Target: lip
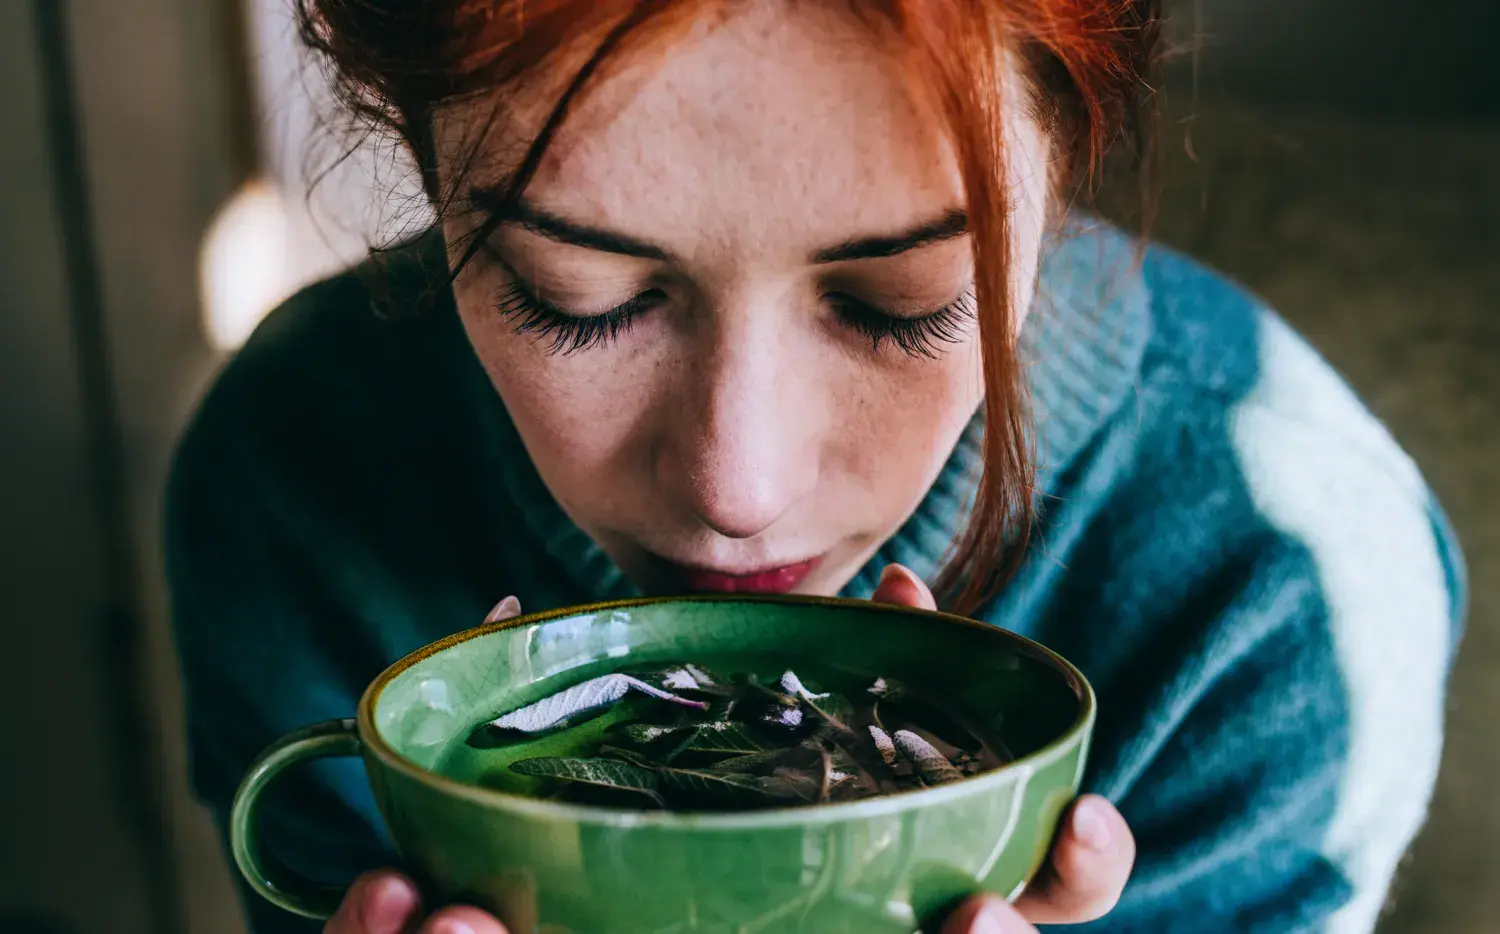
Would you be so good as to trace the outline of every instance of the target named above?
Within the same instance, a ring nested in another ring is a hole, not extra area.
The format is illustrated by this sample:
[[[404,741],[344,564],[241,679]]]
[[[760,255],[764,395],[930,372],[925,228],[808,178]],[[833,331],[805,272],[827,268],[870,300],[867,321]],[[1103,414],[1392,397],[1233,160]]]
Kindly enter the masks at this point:
[[[664,566],[675,583],[686,593],[786,594],[792,591],[804,581],[820,562],[820,557],[791,564],[765,568],[747,573],[730,573],[713,569],[682,565],[662,559]]]

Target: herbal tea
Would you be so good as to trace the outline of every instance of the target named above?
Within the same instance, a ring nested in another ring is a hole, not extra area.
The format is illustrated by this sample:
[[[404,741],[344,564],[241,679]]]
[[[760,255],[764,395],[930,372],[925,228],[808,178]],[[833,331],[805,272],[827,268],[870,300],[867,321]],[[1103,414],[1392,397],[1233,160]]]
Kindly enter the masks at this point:
[[[944,784],[1005,764],[1013,759],[999,738],[971,728],[936,704],[887,679],[828,673],[812,678],[810,669],[768,663],[748,672],[725,665],[684,663],[620,671],[584,682],[523,708],[506,711],[455,739],[438,762],[438,771],[460,781],[543,798],[586,804],[679,811],[742,810],[847,801]]]

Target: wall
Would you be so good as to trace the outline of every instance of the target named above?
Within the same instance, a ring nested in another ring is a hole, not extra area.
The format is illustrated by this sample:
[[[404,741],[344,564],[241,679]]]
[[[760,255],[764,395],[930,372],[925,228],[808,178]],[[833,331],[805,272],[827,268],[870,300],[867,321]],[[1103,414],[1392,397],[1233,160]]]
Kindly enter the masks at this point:
[[[59,70],[57,21],[34,3],[0,3],[0,120],[7,129],[0,153],[0,281],[6,284],[0,306],[0,525],[0,591],[6,595],[7,733],[0,788],[0,930],[26,917],[49,918],[64,930],[132,934],[156,931],[150,855],[154,826],[133,800],[139,764],[123,741],[132,733],[128,668],[114,652],[130,639],[111,562],[110,525],[94,466],[103,425],[87,378],[94,361],[80,348],[78,327],[87,325],[88,286],[76,273],[89,267],[77,203],[61,195],[70,183],[67,159],[57,157],[72,116],[66,93],[51,80]]]
[[[1178,38],[1185,40],[1196,24],[1206,43],[1199,61],[1203,90],[1249,102],[1365,115],[1384,114],[1436,117],[1500,115],[1500,69],[1494,66],[1500,52],[1500,4],[1489,0],[1249,0],[1167,0],[1178,22]],[[1185,60],[1180,71],[1191,71]]]
[[[145,793],[170,858],[162,864],[174,901],[160,911],[159,932],[231,932],[238,927],[237,908],[217,840],[187,790],[176,666],[170,643],[159,559],[159,499],[173,439],[218,362],[206,347],[200,327],[196,262],[201,239],[212,215],[236,187],[249,165],[242,134],[234,124],[235,3],[222,0],[68,0],[65,6],[73,44],[82,157],[90,191],[90,219],[95,233],[101,326],[108,343],[111,386],[119,421],[119,515],[131,562],[123,571],[137,619],[129,660],[140,686],[138,715],[150,771]]]
[[[6,595],[7,741],[0,776],[0,930],[58,930],[92,934],[160,934],[234,930],[238,916],[217,845],[185,789],[175,676],[157,567],[158,495],[173,435],[215,364],[199,333],[195,261],[200,233],[243,169],[228,126],[223,26],[226,4],[190,0],[11,0],[0,12],[0,283],[0,529],[0,585]]]

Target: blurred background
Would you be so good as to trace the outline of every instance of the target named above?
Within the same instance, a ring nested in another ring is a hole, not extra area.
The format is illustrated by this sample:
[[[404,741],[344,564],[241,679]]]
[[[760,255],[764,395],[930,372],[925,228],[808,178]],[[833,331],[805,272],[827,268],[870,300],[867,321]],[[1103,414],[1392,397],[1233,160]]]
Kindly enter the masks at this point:
[[[389,147],[364,147],[308,197],[308,180],[345,141],[321,123],[321,85],[300,61],[283,0],[0,0],[0,531],[6,750],[0,757],[0,934],[231,934],[243,930],[217,839],[186,791],[177,692],[156,551],[158,498],[172,439],[207,381],[264,312],[290,291],[362,255],[370,232],[387,235],[423,220],[370,211],[408,182]],[[1456,521],[1470,560],[1473,592],[1469,633],[1454,678],[1446,761],[1429,825],[1400,877],[1384,934],[1480,934],[1500,929],[1500,674],[1500,170],[1500,5],[1491,0],[1181,0],[1173,11],[1180,56],[1169,73],[1165,187],[1157,236],[1233,274],[1280,308],[1348,377],[1415,456]]]

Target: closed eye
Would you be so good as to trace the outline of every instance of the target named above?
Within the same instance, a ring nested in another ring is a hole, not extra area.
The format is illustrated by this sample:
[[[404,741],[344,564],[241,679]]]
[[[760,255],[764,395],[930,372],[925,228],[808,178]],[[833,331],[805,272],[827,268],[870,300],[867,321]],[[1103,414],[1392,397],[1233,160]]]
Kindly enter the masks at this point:
[[[879,351],[883,343],[891,342],[909,356],[931,358],[939,356],[944,346],[963,342],[976,319],[975,294],[971,288],[952,302],[940,308],[917,317],[898,316],[882,310],[870,303],[842,293],[831,293],[826,299],[844,323],[870,340],[873,350]]]

